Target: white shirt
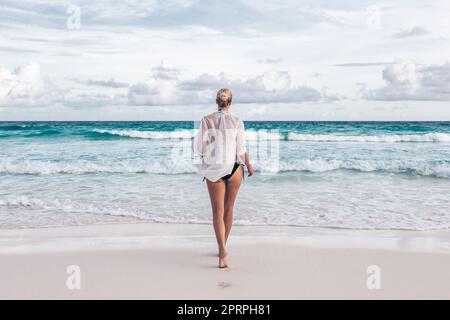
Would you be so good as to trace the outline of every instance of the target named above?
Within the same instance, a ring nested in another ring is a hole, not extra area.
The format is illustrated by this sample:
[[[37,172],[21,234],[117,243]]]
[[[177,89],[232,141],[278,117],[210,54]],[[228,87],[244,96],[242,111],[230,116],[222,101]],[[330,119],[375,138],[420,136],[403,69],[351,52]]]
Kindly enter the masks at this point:
[[[197,134],[195,135],[193,147],[195,155],[198,157],[196,163],[198,169],[198,173],[213,182],[217,181],[224,176],[231,173],[235,162],[244,163],[243,157],[247,151],[245,144],[245,139],[244,135],[245,129],[243,121],[233,114],[228,111],[218,111],[202,118]]]

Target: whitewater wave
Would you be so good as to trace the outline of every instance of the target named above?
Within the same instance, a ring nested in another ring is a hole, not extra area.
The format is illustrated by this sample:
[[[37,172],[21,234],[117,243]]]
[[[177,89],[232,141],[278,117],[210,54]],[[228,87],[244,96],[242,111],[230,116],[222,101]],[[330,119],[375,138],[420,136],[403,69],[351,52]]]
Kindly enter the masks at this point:
[[[116,216],[131,217],[139,219],[148,219],[152,216],[149,212],[145,212],[141,210],[128,210],[117,206],[109,205],[101,205],[85,202],[81,202],[69,199],[43,199],[21,195],[10,195],[0,199],[0,206],[5,206],[11,208],[23,208],[35,210],[39,210],[52,211],[60,213],[69,213],[92,214],[107,215]]]
[[[312,160],[308,159],[298,160],[280,164],[279,172],[299,171],[314,172],[318,173],[339,170],[353,170],[363,172],[372,172],[379,171],[393,173],[410,173],[423,176],[429,176],[443,178],[450,178],[450,163],[442,161],[436,162],[413,161],[407,160],[338,160],[334,159],[330,160],[316,159]]]
[[[251,129],[246,129],[245,136],[247,141],[281,140],[288,141],[321,142],[342,142],[397,143],[401,142],[422,143],[450,143],[450,133],[437,132],[418,134],[356,134],[350,135],[335,133],[319,134],[295,132],[287,132],[283,130]],[[170,131],[164,130],[109,129],[96,128],[73,132],[77,135],[81,133],[87,138],[100,139],[128,138],[133,139],[168,140],[193,139],[197,131],[196,129],[178,129]],[[4,138],[21,136],[28,137],[52,137],[58,135],[62,136],[71,134],[70,130],[66,132],[59,128],[55,127],[50,129],[42,126],[16,125],[10,125],[8,126],[0,126],[0,137]],[[25,130],[19,134],[14,130]]]
[[[47,227],[119,223],[132,223],[147,222],[168,223],[211,224],[210,215],[202,213],[195,215],[187,213],[183,214],[157,211],[153,212],[150,205],[143,209],[123,203],[114,204],[87,200],[76,200],[68,198],[43,198],[17,194],[13,194],[0,197],[0,229],[34,228]],[[362,214],[357,210],[350,215],[344,207],[339,210],[333,209],[330,215],[324,214],[298,215],[294,209],[291,215],[278,214],[276,206],[271,211],[274,215],[263,217],[257,214],[251,217],[247,216],[238,217],[235,222],[236,225],[256,226],[293,226],[322,227],[345,229],[377,229],[426,230],[449,229],[447,214],[444,207],[442,214],[436,213],[439,219],[423,218],[420,213],[409,215],[404,213],[397,215],[393,215],[388,211],[383,209],[383,204],[379,204],[379,211],[375,212],[371,218],[367,220],[367,211]],[[1,213],[2,209],[8,213],[5,215]]]
[[[186,161],[146,162],[148,161],[126,161],[110,163],[98,163],[90,161],[58,162],[35,160],[23,160],[19,161],[0,161],[0,173],[13,174],[31,174],[40,175],[63,174],[82,174],[105,173],[140,173],[163,174],[175,174],[194,173],[196,170],[193,163]]]
[[[107,135],[124,137],[146,139],[153,139],[157,140],[164,139],[193,139],[197,131],[193,129],[192,130],[184,129],[186,130],[166,131],[155,131],[133,130],[117,130],[93,129],[92,131],[96,133]],[[263,140],[278,140],[282,139],[282,135],[277,132],[273,132],[265,130],[261,130],[257,131],[253,130],[247,130],[245,133],[246,139],[250,141]]]
[[[292,132],[288,134],[288,140],[295,141],[304,141],[327,142],[384,142],[388,143],[401,142],[450,142],[450,134],[444,133],[430,133],[417,135],[407,134],[395,135],[397,134],[371,135],[344,135],[304,134]]]
[[[8,209],[20,209],[22,213],[24,208],[29,212],[39,212],[39,214],[34,214],[28,215],[27,219],[20,220],[16,218],[11,221],[7,218],[2,221],[0,215],[0,228],[4,226],[23,227],[59,226],[70,225],[83,225],[90,224],[120,222],[124,218],[129,222],[137,222],[141,221],[163,223],[208,223],[208,220],[204,220],[194,217],[181,216],[169,214],[163,214],[156,212],[152,212],[150,208],[142,209],[134,207],[124,207],[117,205],[84,201],[78,201],[68,198],[56,198],[50,199],[31,197],[24,195],[9,195],[0,198],[0,207],[5,207]],[[61,220],[61,213],[65,218]]]
[[[118,136],[125,137],[147,139],[189,139],[193,138],[194,134],[194,130],[188,130],[166,131],[152,131],[130,130],[112,130],[96,129],[91,130],[97,133],[108,135]]]
[[[246,130],[245,133],[245,137],[247,141],[252,141],[271,140],[284,140],[283,136],[280,132],[276,131],[260,130]]]
[[[193,162],[188,160],[170,161],[155,161],[151,162],[143,161],[126,161],[110,163],[98,163],[90,161],[56,162],[33,160],[21,160],[19,161],[0,161],[0,174],[29,174],[40,175],[63,174],[92,174],[99,173],[122,174],[164,174],[168,175],[185,174],[192,174],[198,172]],[[408,173],[417,175],[444,178],[450,178],[450,162],[446,161],[434,161],[430,162],[409,160],[373,160],[301,159],[299,160],[294,160],[275,162],[265,162],[256,163],[254,167],[257,172],[277,173],[290,172],[310,172],[317,173],[340,170],[353,170],[363,172],[374,172],[376,171],[394,173]]]
[[[281,131],[261,130],[246,130],[245,136],[248,141],[275,140],[301,141],[310,142],[375,142],[382,143],[411,142],[431,142],[450,143],[450,134],[446,133],[406,134],[361,135],[346,135],[324,134],[309,134],[290,132],[284,135]],[[116,130],[94,129],[91,131],[101,134],[124,137],[147,139],[191,139],[195,136],[196,130],[159,131],[125,130]]]

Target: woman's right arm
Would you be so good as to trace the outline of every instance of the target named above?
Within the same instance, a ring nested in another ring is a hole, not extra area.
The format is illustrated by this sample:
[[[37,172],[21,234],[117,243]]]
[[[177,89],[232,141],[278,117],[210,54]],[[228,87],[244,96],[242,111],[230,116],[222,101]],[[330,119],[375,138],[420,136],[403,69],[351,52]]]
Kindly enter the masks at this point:
[[[249,177],[253,176],[254,172],[252,165],[250,163],[248,152],[246,152],[244,156],[244,161],[247,168],[248,174]]]

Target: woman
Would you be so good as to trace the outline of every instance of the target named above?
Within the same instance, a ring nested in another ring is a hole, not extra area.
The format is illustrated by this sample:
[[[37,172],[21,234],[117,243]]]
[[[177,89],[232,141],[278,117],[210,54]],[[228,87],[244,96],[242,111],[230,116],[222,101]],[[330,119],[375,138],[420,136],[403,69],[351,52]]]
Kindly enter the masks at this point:
[[[249,177],[253,175],[253,171],[245,145],[244,130],[244,124],[238,117],[229,111],[232,100],[232,92],[228,89],[220,89],[217,94],[216,102],[219,110],[202,118],[199,130],[194,141],[194,151],[199,156],[198,171],[206,180],[213,213],[213,224],[219,250],[219,269],[228,267],[226,259],[227,254],[226,243],[232,227],[234,203],[244,174],[243,165],[247,167]]]

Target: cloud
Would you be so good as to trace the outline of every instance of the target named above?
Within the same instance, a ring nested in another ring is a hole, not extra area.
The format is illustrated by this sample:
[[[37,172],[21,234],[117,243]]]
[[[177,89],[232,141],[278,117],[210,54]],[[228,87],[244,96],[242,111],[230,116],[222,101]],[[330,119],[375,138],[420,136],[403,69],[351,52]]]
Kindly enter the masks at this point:
[[[160,64],[151,69],[151,74],[148,79],[130,84],[113,78],[106,80],[90,80],[74,79],[57,83],[42,78],[40,64],[33,63],[20,67],[13,71],[6,68],[0,68],[0,106],[58,106],[83,107],[128,105],[137,106],[197,105],[214,103],[217,90],[224,87],[230,88],[234,94],[234,102],[243,104],[264,103],[262,104],[279,103],[326,102],[342,99],[339,95],[327,94],[328,88],[324,87],[319,89],[306,85],[293,85],[289,71],[268,71],[258,75],[244,78],[231,78],[222,72],[216,75],[205,73],[189,78],[184,77],[180,69],[163,60]]]
[[[365,24],[365,16],[366,8],[372,1],[363,0],[355,4],[350,1],[340,1],[338,5],[332,2],[305,0],[300,1],[286,0],[263,2],[259,0],[210,0],[206,1],[194,0],[130,0],[124,1],[102,0],[93,1],[85,0],[70,1],[66,0],[24,0],[20,1],[4,0],[0,9],[0,19],[8,25],[24,25],[37,26],[58,29],[66,29],[66,22],[69,15],[66,11],[70,4],[79,6],[81,14],[81,28],[90,28],[106,27],[110,30],[114,27],[143,27],[151,29],[175,28],[178,32],[187,27],[197,26],[230,34],[241,36],[270,33],[279,31],[288,32],[301,31],[311,27],[326,23],[337,25],[359,26]]]
[[[6,46],[0,46],[0,51],[6,52],[9,53],[38,53],[41,51],[29,49],[18,48]]]
[[[382,74],[385,81],[392,84],[397,87],[403,87],[408,88],[417,89],[419,80],[418,77],[419,77],[415,63],[409,60],[398,60],[397,62],[389,66],[384,69]]]
[[[4,67],[0,67],[0,105],[4,105],[10,101],[16,100],[26,100],[35,99],[42,95],[44,85],[41,77],[40,66],[38,63],[31,63],[26,65],[19,67],[14,70],[10,70]]]
[[[229,87],[235,92],[236,100],[234,101],[241,103],[260,103],[295,102],[299,103],[309,101],[319,101],[325,98],[318,90],[307,86],[293,86],[291,83],[291,75],[286,71],[270,71],[254,77],[243,80],[231,80],[225,79],[225,86]]]
[[[265,106],[257,106],[250,108],[249,112],[248,113],[249,117],[257,117],[264,116],[268,113],[268,109],[267,106],[263,105]]]
[[[349,62],[351,63],[346,63],[336,64],[333,66],[338,67],[366,67],[379,66],[383,66],[392,64],[392,62]]]
[[[127,99],[126,95],[113,92],[111,93],[103,93],[96,90],[86,90],[85,86],[61,86],[43,78],[40,64],[34,62],[19,67],[13,70],[0,66],[0,107],[48,107],[57,106],[84,107],[112,105],[127,104]],[[122,83],[112,80],[106,81],[98,81],[97,85],[108,86],[115,89],[123,86],[117,86]],[[90,83],[88,81],[78,83]]]
[[[131,84],[111,78],[107,80],[84,80],[76,79],[69,85],[57,84],[42,78],[40,64],[33,63],[20,67],[13,71],[6,68],[0,68],[0,105],[8,105],[47,106],[54,105],[77,106],[129,105],[154,106],[187,105],[214,103],[217,90],[224,87],[228,87],[234,92],[234,103],[298,103],[316,101],[328,101],[341,99],[336,95],[329,95],[326,87],[319,90],[306,85],[297,86],[292,84],[291,76],[288,71],[270,71],[254,76],[242,79],[228,77],[223,72],[216,75],[204,73],[192,78],[183,78],[181,70],[164,60],[160,64],[152,68],[150,77],[143,81],[139,81]]]
[[[80,7],[81,19],[81,28],[90,28],[102,26],[115,27],[128,27],[165,28],[193,26],[207,26],[217,30],[237,30],[243,25],[258,21],[258,14],[242,0],[230,0],[226,2],[215,0],[204,1],[192,0],[130,0],[124,1],[102,0],[93,1],[85,0],[70,1],[64,0],[50,0],[44,2],[40,0],[24,0],[20,2],[9,0],[3,0],[0,9],[0,20],[9,25],[23,24],[58,29],[66,29],[67,18],[71,15],[66,10],[71,4]],[[227,17],[223,17],[226,11]]]
[[[372,100],[390,100],[394,101],[409,100],[438,101],[450,101],[450,63],[446,63],[441,65],[433,65],[419,66],[411,60],[396,60],[394,64],[387,66],[382,73],[383,80],[387,83],[383,88],[372,90],[363,89],[363,97]]]
[[[124,82],[119,82],[114,79],[115,78],[111,78],[108,80],[87,80],[85,83],[90,86],[96,86],[112,88],[125,88],[129,87],[129,84]]]
[[[179,70],[173,66],[166,60],[162,60],[160,64],[157,66],[152,68],[153,76],[153,77],[157,79],[168,80],[175,80],[179,77],[180,73],[180,70]]]
[[[172,105],[177,104],[192,103],[192,100],[195,100],[193,96],[187,96],[186,92],[183,92],[178,89],[180,71],[174,67],[167,61],[163,60],[157,67],[152,68],[152,74],[150,78],[142,82],[136,83],[130,86],[128,93],[128,103],[132,105]]]
[[[402,30],[394,34],[394,38],[405,38],[409,37],[420,36],[428,34],[429,32],[428,30],[422,27],[418,26],[414,26],[413,28],[407,29]]]
[[[65,90],[59,90],[56,96],[52,97],[51,105],[62,106],[76,108],[92,108],[108,106],[118,106],[127,104],[127,94],[109,93],[101,93],[80,91],[75,88],[70,88]]]
[[[160,66],[152,69],[153,74],[148,80],[134,84],[129,89],[129,103],[133,105],[161,105],[194,104],[210,103],[214,101],[215,94],[218,89],[225,87],[230,88],[234,93],[234,103],[275,103],[282,102],[289,103],[294,102],[299,103],[309,101],[336,100],[340,97],[328,95],[308,86],[292,86],[290,73],[286,71],[272,71],[244,79],[230,79],[223,73],[216,75],[205,73],[190,79],[181,79],[179,70],[171,66],[166,62],[162,62]]]

